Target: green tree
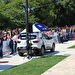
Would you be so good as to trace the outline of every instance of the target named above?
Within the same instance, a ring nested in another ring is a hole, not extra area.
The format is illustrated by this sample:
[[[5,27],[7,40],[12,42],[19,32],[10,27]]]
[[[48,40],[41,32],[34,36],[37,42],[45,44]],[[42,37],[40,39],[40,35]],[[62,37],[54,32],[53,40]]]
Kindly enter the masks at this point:
[[[74,15],[75,11],[75,1],[73,0],[64,0],[62,1],[57,4],[58,8],[57,19],[56,21],[58,22],[59,26],[72,25],[74,25],[75,23],[74,18],[75,20],[75,13]]]
[[[20,0],[19,1],[17,0],[13,0],[15,1],[11,0],[12,1],[9,0],[5,1],[7,0],[3,1],[5,2],[1,1],[0,4],[1,4],[0,9],[1,12],[0,13],[2,13],[5,17],[9,18],[10,23],[9,23],[5,21],[4,20],[5,25],[8,25],[11,27],[16,27],[17,26],[22,25],[24,21],[23,16],[24,15],[22,9],[22,3],[24,3]],[[9,25],[9,24],[10,24],[11,25]],[[14,26],[14,25],[15,25],[16,26]]]
[[[53,26],[57,25],[60,26],[71,25],[75,24],[75,20],[74,22],[75,16],[75,1],[73,0],[63,0],[59,1],[55,0],[46,0],[48,1],[44,0],[27,0],[29,1],[29,5],[27,6],[30,6],[31,9],[30,10],[28,14],[29,14],[29,23],[33,23],[32,24],[37,22],[42,23],[46,25]],[[25,20],[26,22],[25,15],[25,11],[24,13],[25,9],[23,12],[23,7],[25,4],[24,0],[0,0],[0,27],[4,27],[5,28],[7,27],[12,28],[21,27],[25,28]]]
[[[56,1],[55,0],[47,0],[47,1],[46,0],[36,0],[36,2],[35,2],[35,0],[33,0],[31,3],[34,3],[34,5],[32,7],[35,7],[35,10],[31,13],[34,14],[36,18],[37,17],[39,20],[37,22],[43,23],[47,25],[52,25],[55,18],[56,17],[56,9],[55,9],[55,6],[56,6]],[[35,6],[36,3],[36,6]],[[34,2],[35,2],[35,3]]]

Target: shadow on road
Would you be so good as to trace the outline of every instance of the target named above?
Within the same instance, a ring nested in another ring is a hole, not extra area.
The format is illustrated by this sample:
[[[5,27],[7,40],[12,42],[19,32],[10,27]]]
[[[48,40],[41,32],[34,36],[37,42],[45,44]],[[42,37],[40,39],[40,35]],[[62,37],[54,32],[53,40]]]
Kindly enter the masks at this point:
[[[16,65],[0,65],[0,71],[4,71],[3,70],[11,68],[15,66]]]
[[[46,52],[46,55],[54,55],[59,53],[59,51],[56,51],[52,52]]]

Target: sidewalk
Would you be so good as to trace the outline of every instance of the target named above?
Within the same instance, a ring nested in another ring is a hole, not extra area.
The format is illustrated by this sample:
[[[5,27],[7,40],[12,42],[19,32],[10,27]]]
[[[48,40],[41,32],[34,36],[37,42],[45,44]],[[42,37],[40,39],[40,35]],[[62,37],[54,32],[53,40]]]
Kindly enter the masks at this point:
[[[24,57],[20,57],[19,55],[12,56],[8,55],[9,56],[5,56],[1,59],[0,60],[0,71],[2,71],[6,69],[8,69],[15,66],[25,63],[29,61],[31,61],[25,57],[24,59]]]
[[[69,41],[63,44],[57,44],[56,47],[57,45],[56,50],[58,50],[60,52],[54,55],[71,55],[65,59],[54,66],[42,74],[43,75],[75,75],[75,49],[67,49],[67,47],[71,47],[69,46],[75,45],[75,41]],[[59,46],[58,47],[58,45],[59,45]]]
[[[75,40],[70,40],[72,41],[65,42],[62,44],[63,43],[58,44],[60,43],[56,44],[56,46],[55,51],[59,53],[55,54],[56,55],[75,55],[75,49],[68,49],[68,47],[75,45]]]
[[[50,69],[48,70],[44,73],[41,75],[75,75],[75,55],[72,55],[70,56],[57,64]]]
[[[37,58],[39,58],[39,56],[35,57],[33,57],[30,59],[29,59],[26,57],[22,57],[17,54],[18,55],[9,55],[5,56],[1,59],[0,60],[0,71],[2,71],[13,67],[27,62]]]

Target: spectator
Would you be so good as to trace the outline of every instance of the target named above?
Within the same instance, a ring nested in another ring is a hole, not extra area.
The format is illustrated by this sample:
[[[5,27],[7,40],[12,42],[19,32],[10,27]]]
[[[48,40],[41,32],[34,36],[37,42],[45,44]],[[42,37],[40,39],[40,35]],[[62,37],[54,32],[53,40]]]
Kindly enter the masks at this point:
[[[0,58],[3,58],[3,53],[2,49],[3,43],[3,39],[1,35],[1,32],[0,35]]]
[[[9,43],[9,45],[11,49],[11,51],[10,55],[13,54],[14,54],[13,45],[13,40],[11,39]]]
[[[14,36],[12,37],[13,43],[13,54],[17,54],[16,53],[17,41],[19,36],[17,32],[16,32]]]
[[[59,37],[60,35],[60,43],[63,43],[64,42],[63,37],[63,32],[60,32]]]
[[[58,33],[55,29],[55,32],[53,34],[54,39],[57,44],[58,42]]]
[[[11,38],[11,34],[9,33],[7,33],[7,37],[8,47],[9,47],[8,52],[11,52],[10,44]]]

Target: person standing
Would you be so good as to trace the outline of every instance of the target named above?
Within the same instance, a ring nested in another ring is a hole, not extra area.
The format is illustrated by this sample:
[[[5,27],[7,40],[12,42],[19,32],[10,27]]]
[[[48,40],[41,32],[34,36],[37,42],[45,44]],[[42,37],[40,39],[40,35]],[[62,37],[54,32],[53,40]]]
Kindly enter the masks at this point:
[[[17,32],[16,32],[14,36],[13,36],[11,41],[13,44],[13,54],[17,54],[16,53],[17,41],[19,36]]]
[[[60,43],[63,43],[64,42],[63,37],[63,32],[60,32],[59,37],[60,35]]]
[[[10,53],[12,49],[10,47],[11,36],[10,33],[7,33],[7,37],[8,49],[9,54]]]
[[[55,32],[53,34],[54,39],[57,44],[58,42],[58,33],[55,29]]]
[[[9,43],[10,49],[11,47],[11,51],[10,55],[14,54],[13,45],[13,40],[11,39]]]
[[[4,38],[0,37],[0,58],[3,58],[3,53],[2,49],[3,43],[3,39]]]
[[[5,32],[4,31],[3,38],[3,48],[2,46],[3,53],[4,55],[8,55],[10,49],[9,45],[9,41],[7,37],[7,34],[9,33]]]

